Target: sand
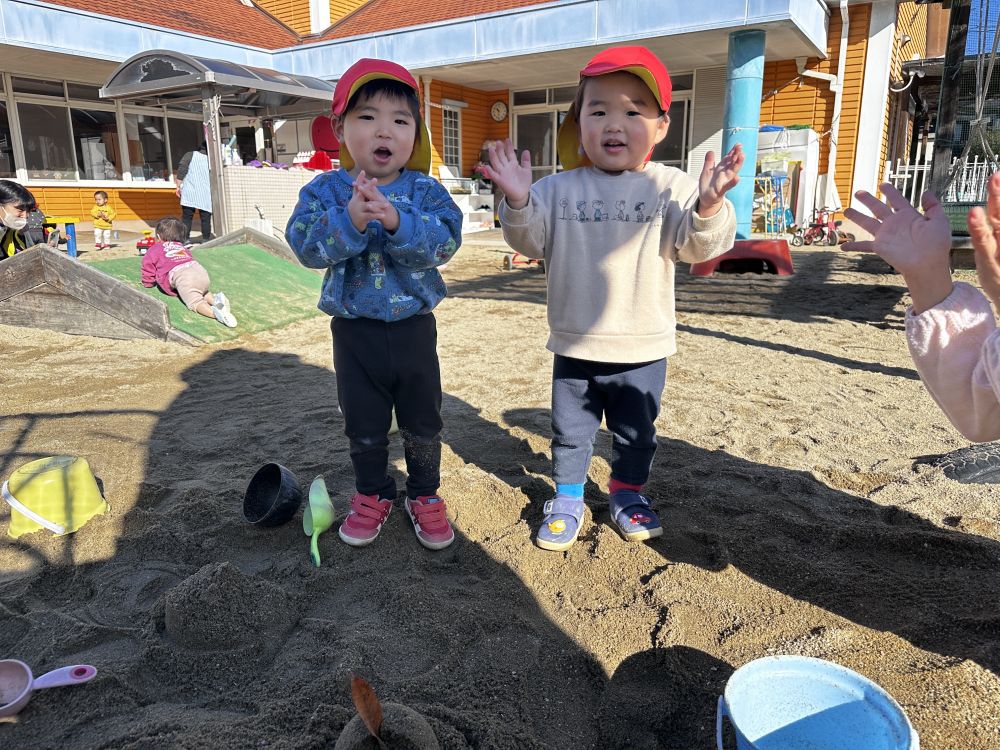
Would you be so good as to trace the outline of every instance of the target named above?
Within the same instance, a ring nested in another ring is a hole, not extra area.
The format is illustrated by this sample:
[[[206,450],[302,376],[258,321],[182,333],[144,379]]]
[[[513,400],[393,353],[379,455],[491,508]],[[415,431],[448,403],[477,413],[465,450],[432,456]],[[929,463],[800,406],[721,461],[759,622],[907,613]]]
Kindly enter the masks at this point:
[[[74,663],[93,663],[100,673],[89,685],[39,691],[15,722],[0,723],[3,748],[332,748],[353,715],[348,674],[367,678],[383,701],[407,707],[427,720],[441,748],[706,748],[714,746],[715,703],[733,669],[766,654],[798,654],[834,660],[877,681],[902,704],[927,748],[983,749],[1000,747],[1000,485],[963,485],[946,478],[932,459],[968,444],[948,423],[920,384],[905,348],[901,318],[907,298],[901,280],[876,258],[824,249],[795,253],[797,274],[789,279],[748,275],[679,280],[679,353],[671,359],[658,429],[661,443],[647,489],[667,526],[665,536],[648,543],[626,543],[609,524],[606,500],[609,436],[600,434],[587,490],[588,513],[580,541],[566,554],[541,551],[530,540],[549,493],[549,377],[543,275],[536,270],[501,271],[495,234],[471,240],[444,272],[452,294],[437,310],[445,419],[442,490],[459,531],[455,545],[436,554],[420,547],[400,506],[374,545],[360,550],[345,546],[332,530],[321,538],[322,568],[312,566],[299,517],[274,530],[251,527],[240,515],[243,488],[259,464],[278,460],[305,484],[322,473],[341,515],[354,484],[336,401],[327,319],[319,317],[225,345],[190,348],[158,342],[120,342],[1,326],[0,478],[34,457],[64,453],[88,458],[113,508],[70,537],[6,537],[8,509],[0,509],[0,656],[25,659],[37,673]],[[394,473],[402,481],[402,449],[393,441]]]

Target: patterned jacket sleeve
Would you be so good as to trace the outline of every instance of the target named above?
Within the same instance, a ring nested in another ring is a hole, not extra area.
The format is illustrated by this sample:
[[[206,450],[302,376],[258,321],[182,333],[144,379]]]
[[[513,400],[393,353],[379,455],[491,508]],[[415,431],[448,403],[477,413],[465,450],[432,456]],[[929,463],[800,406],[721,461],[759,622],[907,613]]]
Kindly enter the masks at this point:
[[[286,239],[300,261],[305,266],[313,268],[329,268],[360,254],[368,247],[369,233],[359,233],[350,220],[346,203],[340,206],[332,189],[324,185],[326,175],[321,175],[301,189],[299,199],[286,227]]]
[[[395,233],[387,234],[386,253],[401,267],[416,270],[434,268],[447,262],[458,251],[461,240],[463,215],[446,189],[437,181],[430,178],[419,180],[414,191],[414,200],[408,205],[395,204],[400,218],[400,223]]]

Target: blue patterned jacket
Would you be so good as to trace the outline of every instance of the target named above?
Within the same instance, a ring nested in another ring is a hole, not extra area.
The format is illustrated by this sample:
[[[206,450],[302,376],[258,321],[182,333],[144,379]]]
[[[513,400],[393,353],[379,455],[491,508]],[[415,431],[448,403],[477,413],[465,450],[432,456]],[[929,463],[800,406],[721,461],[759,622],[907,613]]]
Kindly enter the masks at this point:
[[[352,195],[353,180],[343,169],[319,175],[303,188],[286,230],[287,241],[303,265],[326,270],[318,308],[332,316],[396,321],[432,311],[446,295],[446,287],[437,267],[447,262],[457,251],[461,242],[462,214],[445,188],[436,180],[419,172],[405,169],[393,183],[378,188],[399,212],[400,224],[395,233],[389,234],[378,221],[370,222],[363,233],[359,233],[350,220],[347,207]]]

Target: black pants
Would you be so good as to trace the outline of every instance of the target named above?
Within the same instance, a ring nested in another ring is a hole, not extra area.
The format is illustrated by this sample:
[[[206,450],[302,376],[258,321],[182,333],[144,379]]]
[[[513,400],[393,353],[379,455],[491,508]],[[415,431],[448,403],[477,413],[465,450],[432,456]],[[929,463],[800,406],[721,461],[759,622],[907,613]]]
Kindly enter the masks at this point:
[[[370,319],[332,319],[333,351],[339,402],[345,421],[345,433],[350,443],[350,452],[359,493],[395,499],[397,485],[388,474],[388,433],[394,406],[403,442],[408,476],[406,486],[408,496],[413,497],[435,494],[439,488],[442,420],[440,415],[442,399],[439,364],[436,349],[436,322],[433,314],[423,314],[396,322],[386,322]]]
[[[611,477],[623,482],[642,485],[647,481],[657,444],[655,423],[665,382],[666,360],[662,359],[647,363],[627,364],[592,362],[556,355],[554,359],[552,395],[552,430],[553,479],[558,484],[577,484],[586,482],[595,437],[603,416],[612,435]]]
[[[199,215],[201,227],[201,235],[203,240],[208,240],[212,238],[212,214],[203,210],[188,206],[182,206],[182,220],[185,226],[189,239],[192,226],[195,209],[199,211]]]

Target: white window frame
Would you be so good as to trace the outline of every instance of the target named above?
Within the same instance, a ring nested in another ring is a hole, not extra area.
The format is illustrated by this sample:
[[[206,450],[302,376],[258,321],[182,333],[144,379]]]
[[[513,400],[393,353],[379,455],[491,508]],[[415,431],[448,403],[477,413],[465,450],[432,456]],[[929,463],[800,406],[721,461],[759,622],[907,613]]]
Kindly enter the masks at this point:
[[[448,103],[442,103],[442,160],[445,166],[454,169],[456,176],[462,176],[462,125],[461,108]],[[455,150],[457,158],[454,162],[449,161],[449,140],[453,141],[452,146]],[[452,114],[454,118],[454,128],[449,128],[449,118]],[[455,130],[453,135],[449,133],[451,129]]]

